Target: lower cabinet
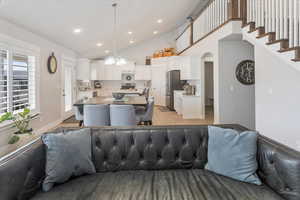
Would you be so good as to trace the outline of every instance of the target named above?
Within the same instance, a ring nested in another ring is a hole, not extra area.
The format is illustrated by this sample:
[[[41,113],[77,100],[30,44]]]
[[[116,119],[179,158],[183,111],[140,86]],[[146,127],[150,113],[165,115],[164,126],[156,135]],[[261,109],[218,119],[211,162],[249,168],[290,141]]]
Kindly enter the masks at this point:
[[[155,101],[155,105],[164,106],[166,106],[166,74],[167,66],[163,65],[155,65],[157,66],[152,65],[151,70],[151,95],[154,96]]]
[[[201,100],[202,100],[200,96],[193,96],[185,95],[184,96],[183,91],[175,91],[174,94],[174,107],[177,114],[182,115],[183,119],[204,119],[205,117],[202,113],[202,104]]]

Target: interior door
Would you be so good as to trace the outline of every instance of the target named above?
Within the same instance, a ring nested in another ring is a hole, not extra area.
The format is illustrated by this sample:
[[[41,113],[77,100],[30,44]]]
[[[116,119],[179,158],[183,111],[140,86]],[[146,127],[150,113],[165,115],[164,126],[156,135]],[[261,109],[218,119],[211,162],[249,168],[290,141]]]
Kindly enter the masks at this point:
[[[155,105],[166,106],[166,66],[162,65],[160,66],[152,66],[152,93],[154,97],[155,101]]]
[[[61,107],[62,113],[62,120],[64,120],[72,116],[73,114],[73,104],[75,99],[76,93],[75,80],[75,72],[74,67],[75,69],[75,63],[73,60],[65,58],[63,58],[62,61],[62,108]]]

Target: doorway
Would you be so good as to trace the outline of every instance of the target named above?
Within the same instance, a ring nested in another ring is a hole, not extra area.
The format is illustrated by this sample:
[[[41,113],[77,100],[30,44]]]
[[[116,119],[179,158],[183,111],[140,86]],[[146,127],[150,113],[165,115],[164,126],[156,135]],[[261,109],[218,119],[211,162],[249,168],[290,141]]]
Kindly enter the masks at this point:
[[[205,94],[205,115],[205,119],[214,119],[214,63],[211,61],[205,61],[204,64],[204,76],[205,81],[204,85],[205,89],[204,88]]]
[[[75,84],[74,73],[75,62],[72,59],[64,58],[62,60],[62,110],[62,120],[64,120],[72,116],[73,114],[73,107],[75,92],[74,88]]]

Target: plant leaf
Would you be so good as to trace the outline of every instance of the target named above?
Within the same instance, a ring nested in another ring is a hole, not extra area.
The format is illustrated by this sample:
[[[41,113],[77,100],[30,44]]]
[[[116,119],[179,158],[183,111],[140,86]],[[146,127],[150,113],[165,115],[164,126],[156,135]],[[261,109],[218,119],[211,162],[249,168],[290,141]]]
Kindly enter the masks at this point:
[[[9,144],[13,144],[17,143],[20,139],[20,137],[15,135],[11,137],[8,143]]]

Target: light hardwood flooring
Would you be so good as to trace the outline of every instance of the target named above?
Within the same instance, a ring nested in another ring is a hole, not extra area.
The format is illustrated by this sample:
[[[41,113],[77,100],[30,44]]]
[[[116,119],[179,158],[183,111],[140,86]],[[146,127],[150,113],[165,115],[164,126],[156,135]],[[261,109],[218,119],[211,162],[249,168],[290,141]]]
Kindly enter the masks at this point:
[[[190,120],[184,119],[179,115],[175,112],[167,111],[168,112],[163,112],[157,107],[155,107],[154,112],[153,121],[153,125],[159,126],[160,125],[198,125],[213,124],[213,111],[211,107],[207,109],[206,118],[205,120],[195,119]],[[31,141],[41,136],[37,135],[33,134],[35,135],[27,135],[21,136],[22,138],[17,144],[0,146],[0,158],[5,155],[16,150],[17,149]],[[55,128],[62,127],[78,127],[78,123],[61,123]]]
[[[175,112],[170,111],[164,112],[162,112],[157,105],[154,109],[153,121],[153,125],[159,126],[160,125],[198,125],[213,124],[214,119],[212,107],[207,107],[206,110],[207,110],[206,115],[206,119],[203,120],[199,119],[183,119],[181,115],[179,115]],[[63,123],[58,126],[60,127],[75,127],[79,125],[76,123]]]

